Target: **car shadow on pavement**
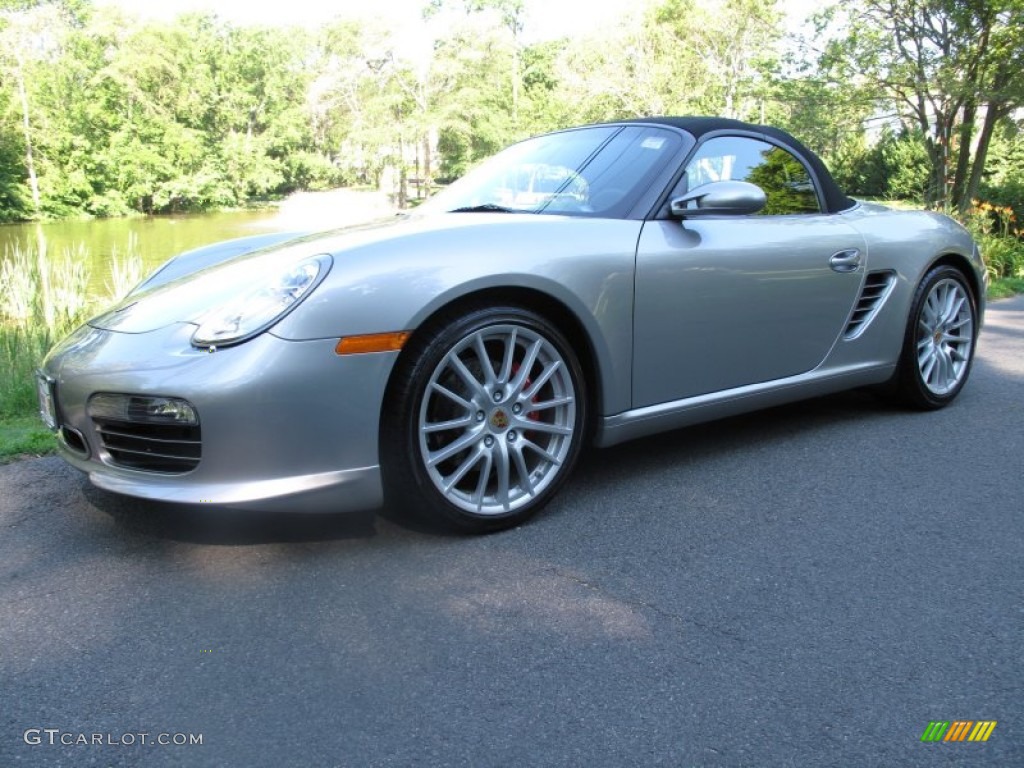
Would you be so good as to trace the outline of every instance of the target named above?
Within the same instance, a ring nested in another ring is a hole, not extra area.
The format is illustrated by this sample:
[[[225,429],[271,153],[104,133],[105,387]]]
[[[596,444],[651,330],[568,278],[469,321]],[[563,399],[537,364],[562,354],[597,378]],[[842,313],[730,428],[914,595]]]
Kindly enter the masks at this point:
[[[671,465],[692,459],[706,459],[722,454],[739,453],[754,444],[765,446],[774,442],[783,443],[795,436],[834,427],[847,422],[864,422],[875,419],[890,419],[896,416],[911,416],[917,412],[895,402],[880,390],[857,389],[778,406],[659,433],[602,449],[591,449],[585,453],[581,466],[581,474],[595,473],[595,480],[612,465],[625,468],[627,472],[655,465]]]
[[[276,543],[295,543],[370,538],[377,535],[375,512],[326,514],[275,512],[262,512],[232,509],[214,505],[188,505],[143,500],[120,496],[94,487],[86,483],[83,488],[84,498],[97,510],[110,516],[117,525],[133,532],[181,542],[220,545],[246,545]]]

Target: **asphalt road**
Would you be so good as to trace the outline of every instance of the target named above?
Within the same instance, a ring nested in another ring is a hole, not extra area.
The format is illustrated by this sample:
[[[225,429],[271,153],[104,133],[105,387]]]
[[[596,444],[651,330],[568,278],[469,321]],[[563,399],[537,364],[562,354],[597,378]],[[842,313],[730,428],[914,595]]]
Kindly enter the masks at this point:
[[[594,452],[549,511],[527,527],[482,539],[446,538],[375,516],[261,520],[129,501],[97,491],[55,457],[0,467],[0,766],[931,766],[1024,766],[1024,297],[992,305],[972,379],[954,406],[934,414],[907,413],[855,392]],[[985,743],[920,742],[932,720],[995,720],[998,724]],[[202,745],[152,744],[181,738],[201,734]]]

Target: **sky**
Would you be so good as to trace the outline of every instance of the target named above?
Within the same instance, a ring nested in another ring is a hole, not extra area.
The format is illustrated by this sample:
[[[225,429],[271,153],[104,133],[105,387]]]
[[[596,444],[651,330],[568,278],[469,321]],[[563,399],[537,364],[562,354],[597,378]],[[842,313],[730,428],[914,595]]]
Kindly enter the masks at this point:
[[[271,25],[297,24],[312,26],[339,15],[366,15],[368,7],[380,14],[412,21],[418,18],[425,0],[377,0],[369,3],[365,0],[95,0],[99,5],[116,5],[139,17],[169,19],[183,12],[202,10],[212,10],[231,23]],[[621,15],[630,4],[629,0],[525,0],[527,12],[524,37],[529,42],[584,33],[600,27]],[[825,0],[780,0],[780,5],[788,15],[791,29],[809,13],[825,4]],[[716,0],[705,0],[712,5]]]

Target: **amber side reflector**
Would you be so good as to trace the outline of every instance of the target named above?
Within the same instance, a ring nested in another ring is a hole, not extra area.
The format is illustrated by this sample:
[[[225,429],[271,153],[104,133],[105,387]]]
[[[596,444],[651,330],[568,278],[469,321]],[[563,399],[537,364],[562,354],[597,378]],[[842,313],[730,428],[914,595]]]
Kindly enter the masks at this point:
[[[409,331],[384,333],[345,337],[341,339],[336,346],[336,353],[339,355],[360,354],[400,350],[410,335]]]

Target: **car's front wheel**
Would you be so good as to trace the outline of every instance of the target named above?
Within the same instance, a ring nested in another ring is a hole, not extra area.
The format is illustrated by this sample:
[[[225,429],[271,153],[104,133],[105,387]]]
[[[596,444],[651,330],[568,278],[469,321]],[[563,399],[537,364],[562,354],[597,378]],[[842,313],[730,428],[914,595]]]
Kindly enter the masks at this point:
[[[899,391],[905,401],[918,408],[935,409],[949,404],[958,394],[967,380],[973,360],[977,329],[977,310],[974,296],[962,273],[951,266],[939,266],[929,272],[917,288],[906,332],[897,379]]]
[[[537,512],[565,481],[578,457],[586,430],[587,402],[581,367],[566,338],[544,317],[528,309],[513,307],[476,309],[439,322],[433,330],[412,341],[400,364],[383,419],[382,456],[387,493],[403,507],[425,511],[429,516],[467,532],[482,533],[516,526]]]

